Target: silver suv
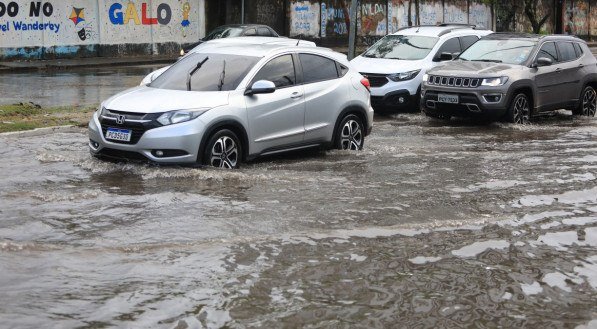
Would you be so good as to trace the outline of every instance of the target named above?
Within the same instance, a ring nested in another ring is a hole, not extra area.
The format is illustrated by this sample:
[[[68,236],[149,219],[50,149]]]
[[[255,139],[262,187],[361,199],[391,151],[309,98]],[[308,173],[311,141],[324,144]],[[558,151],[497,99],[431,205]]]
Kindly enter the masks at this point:
[[[584,41],[575,37],[558,35],[544,36],[525,34],[508,34],[496,33],[484,37],[461,54],[456,60],[430,70],[424,77],[422,88],[421,107],[428,116],[441,119],[448,119],[453,116],[464,117],[476,117],[489,120],[503,120],[514,123],[527,123],[532,116],[559,109],[569,109],[578,115],[595,116],[597,104],[596,92],[597,86],[597,61]]]
[[[369,82],[353,69],[344,55],[323,48],[269,44],[256,44],[221,42],[195,50],[177,62],[148,84],[125,91],[103,102],[89,123],[90,152],[95,156],[144,159],[159,163],[198,163],[223,168],[237,168],[241,162],[262,155],[316,146],[323,146],[351,150],[361,150],[366,135],[372,130],[373,110],[370,105]]]

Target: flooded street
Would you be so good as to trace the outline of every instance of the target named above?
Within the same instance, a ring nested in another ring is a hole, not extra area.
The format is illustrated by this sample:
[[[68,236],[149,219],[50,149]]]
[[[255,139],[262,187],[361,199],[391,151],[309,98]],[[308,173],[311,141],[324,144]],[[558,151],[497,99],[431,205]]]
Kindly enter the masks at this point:
[[[46,107],[70,106],[79,107],[96,106],[102,101],[123,90],[139,85],[144,76],[157,69],[168,65],[166,64],[102,67],[83,68],[79,67],[57,70],[25,72],[17,72],[1,73],[0,78],[0,89],[2,93],[0,100],[0,105],[13,104],[23,102],[31,102]]]
[[[6,328],[62,327],[215,328],[279,327],[340,328],[445,328],[464,327],[491,328],[596,328],[597,317],[597,120],[573,117],[565,111],[527,126],[500,124],[480,126],[463,121],[436,123],[419,114],[376,116],[374,130],[360,153],[310,151],[264,158],[233,171],[106,162],[89,157],[85,129],[63,128],[0,135],[0,319]]]

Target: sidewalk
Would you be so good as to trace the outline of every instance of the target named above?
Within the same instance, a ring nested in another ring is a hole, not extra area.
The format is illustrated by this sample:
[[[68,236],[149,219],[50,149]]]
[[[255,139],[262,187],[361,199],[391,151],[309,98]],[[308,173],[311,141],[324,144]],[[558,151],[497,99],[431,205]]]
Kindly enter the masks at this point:
[[[171,55],[167,56],[146,56],[124,57],[113,58],[107,57],[99,57],[68,59],[44,60],[10,61],[0,62],[0,72],[13,72],[39,70],[53,70],[74,68],[87,67],[118,66],[128,66],[150,64],[170,64],[178,59],[178,55]]]

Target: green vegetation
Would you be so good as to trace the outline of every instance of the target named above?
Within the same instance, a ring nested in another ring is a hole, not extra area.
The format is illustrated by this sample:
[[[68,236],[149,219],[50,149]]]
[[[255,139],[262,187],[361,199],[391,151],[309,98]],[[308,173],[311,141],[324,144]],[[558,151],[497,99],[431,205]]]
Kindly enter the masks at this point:
[[[0,105],[0,133],[4,132],[30,130],[37,128],[66,125],[73,125],[82,127],[86,126],[95,108],[88,107],[84,108],[66,107],[60,107],[44,108],[38,105],[31,103],[22,103],[10,105]]]

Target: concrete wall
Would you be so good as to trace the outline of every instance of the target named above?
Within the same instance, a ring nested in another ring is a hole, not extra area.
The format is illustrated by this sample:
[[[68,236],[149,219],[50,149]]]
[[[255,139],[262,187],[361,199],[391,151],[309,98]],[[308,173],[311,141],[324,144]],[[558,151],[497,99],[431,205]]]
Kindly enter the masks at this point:
[[[94,56],[109,56],[176,53],[180,50],[180,45],[197,41],[201,37],[205,35],[204,20],[204,0],[147,0],[143,1],[113,0],[54,0],[46,1],[0,0],[0,59],[24,58],[32,59],[60,58]]]
[[[357,27],[359,44],[370,45],[388,33],[392,33],[405,26],[421,24],[426,25],[433,25],[439,23],[457,23],[474,24],[481,27],[493,29],[493,18],[491,7],[480,1],[472,0],[421,0],[417,1],[399,0],[361,0],[358,10]],[[302,37],[319,41],[324,44],[337,44],[344,43],[348,36],[349,21],[348,16],[350,0],[290,0],[289,14],[290,37]]]

